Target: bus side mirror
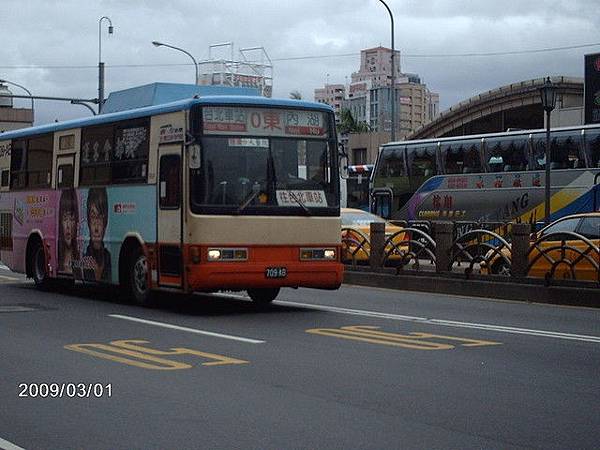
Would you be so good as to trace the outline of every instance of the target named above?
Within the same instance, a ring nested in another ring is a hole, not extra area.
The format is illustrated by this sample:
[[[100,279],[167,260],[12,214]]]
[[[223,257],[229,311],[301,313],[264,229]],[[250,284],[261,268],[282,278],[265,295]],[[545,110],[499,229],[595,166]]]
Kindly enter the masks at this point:
[[[339,160],[340,174],[341,178],[345,179],[349,178],[348,163],[349,163],[347,154],[344,146],[342,143],[338,143],[338,156]]]
[[[187,147],[188,149],[188,164],[190,169],[200,169],[201,165],[201,146],[198,144],[192,144]]]
[[[347,155],[344,155],[340,154],[339,157],[340,175],[342,179],[348,179],[349,177],[348,163],[348,159]]]

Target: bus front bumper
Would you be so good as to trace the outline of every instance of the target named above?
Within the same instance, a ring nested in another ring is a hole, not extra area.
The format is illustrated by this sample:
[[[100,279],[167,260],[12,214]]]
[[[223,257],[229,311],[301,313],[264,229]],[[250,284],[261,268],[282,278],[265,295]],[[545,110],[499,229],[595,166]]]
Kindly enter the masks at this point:
[[[300,287],[305,287],[327,289],[338,289],[343,281],[343,264],[336,261],[309,261],[303,262],[275,261],[271,263],[248,263],[222,262],[194,264],[187,264],[186,269],[188,291],[244,290],[249,288]]]

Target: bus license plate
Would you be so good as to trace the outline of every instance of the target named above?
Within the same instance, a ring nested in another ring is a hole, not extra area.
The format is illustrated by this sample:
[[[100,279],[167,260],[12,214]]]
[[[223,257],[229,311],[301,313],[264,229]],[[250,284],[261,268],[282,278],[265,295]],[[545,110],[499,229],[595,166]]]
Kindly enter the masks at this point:
[[[283,267],[269,267],[271,268],[266,268],[265,273],[266,278],[285,278],[287,275],[287,268]]]

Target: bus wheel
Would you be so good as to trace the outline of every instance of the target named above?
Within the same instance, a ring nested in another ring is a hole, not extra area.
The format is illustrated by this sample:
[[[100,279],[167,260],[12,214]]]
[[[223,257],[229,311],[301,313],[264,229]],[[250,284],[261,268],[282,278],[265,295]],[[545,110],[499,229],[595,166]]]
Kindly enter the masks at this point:
[[[45,253],[42,244],[38,243],[33,248],[30,253],[30,260],[31,276],[37,288],[44,289],[48,287],[49,283],[49,279],[48,275],[46,271],[46,266]]]
[[[267,304],[272,302],[277,296],[279,294],[280,288],[261,288],[259,289],[248,289],[247,292],[250,297],[255,303],[260,304]]]
[[[133,299],[137,304],[145,306],[150,306],[152,302],[151,293],[148,283],[148,265],[147,258],[139,248],[132,256],[130,262],[130,267],[129,280],[130,284],[129,289]]]

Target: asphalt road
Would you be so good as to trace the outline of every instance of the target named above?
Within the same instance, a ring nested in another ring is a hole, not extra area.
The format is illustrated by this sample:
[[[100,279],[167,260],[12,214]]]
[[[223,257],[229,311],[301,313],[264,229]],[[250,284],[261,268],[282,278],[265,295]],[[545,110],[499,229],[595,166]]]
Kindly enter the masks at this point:
[[[164,295],[158,308],[145,309],[117,301],[118,289],[77,288],[41,293],[22,277],[0,269],[0,449],[129,449],[133,448],[346,449],[438,448],[533,449],[598,448],[600,433],[600,310],[542,305],[346,286],[338,291],[284,290],[271,308],[257,308],[241,294],[181,296]]]

